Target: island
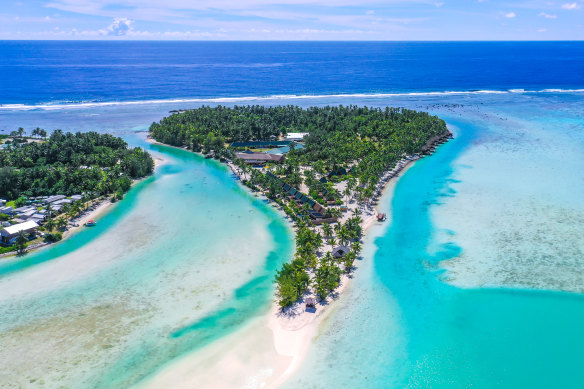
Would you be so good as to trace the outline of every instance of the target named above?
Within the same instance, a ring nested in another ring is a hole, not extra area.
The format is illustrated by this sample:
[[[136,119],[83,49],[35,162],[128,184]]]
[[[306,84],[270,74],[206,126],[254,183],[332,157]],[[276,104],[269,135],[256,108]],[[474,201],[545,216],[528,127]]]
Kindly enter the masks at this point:
[[[148,176],[153,172],[154,162],[150,154],[140,148],[129,148],[126,142],[121,138],[95,132],[66,133],[56,129],[47,138],[47,131],[38,128],[32,131],[32,136],[26,138],[24,129],[20,128],[8,137],[4,137],[0,146],[0,248],[0,255],[16,252],[21,254],[30,249],[61,240],[63,232],[83,224],[92,225],[88,218],[109,203],[122,199],[135,180]],[[85,224],[80,220],[83,216],[88,220]]]
[[[194,151],[228,164],[237,177],[251,190],[265,196],[269,202],[287,215],[295,228],[296,250],[292,261],[283,265],[275,276],[277,301],[282,311],[297,306],[315,310],[318,302],[325,302],[339,288],[343,276],[351,273],[360,254],[364,230],[373,223],[384,221],[386,216],[375,211],[376,203],[388,181],[410,162],[432,153],[437,146],[452,137],[444,121],[427,113],[401,108],[376,108],[352,106],[312,107],[305,109],[294,105],[268,107],[264,106],[204,107],[171,112],[171,115],[150,126],[150,137],[157,142]]]

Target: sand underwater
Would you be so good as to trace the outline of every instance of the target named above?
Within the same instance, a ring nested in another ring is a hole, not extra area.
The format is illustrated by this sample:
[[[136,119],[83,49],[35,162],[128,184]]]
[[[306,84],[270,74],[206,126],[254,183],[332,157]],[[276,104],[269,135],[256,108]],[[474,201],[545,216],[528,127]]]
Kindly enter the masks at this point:
[[[580,232],[584,230],[584,133],[582,93],[545,92],[410,96],[329,96],[311,99],[263,99],[258,103],[316,105],[347,104],[404,106],[432,111],[445,119],[456,134],[455,139],[409,169],[380,207],[388,210],[390,220],[367,237],[364,257],[351,284],[333,308],[334,312],[323,322],[303,364],[284,386],[318,388],[339,385],[358,387],[582,387],[584,376],[579,363],[584,337],[578,327],[584,317],[583,287],[584,245]],[[291,231],[281,216],[237,186],[225,168],[183,151],[147,145],[135,134],[180,103],[146,105],[0,111],[3,126],[43,124],[47,128],[113,131],[160,154],[169,162],[136,188],[99,223],[98,228],[28,257],[22,265],[0,262],[0,357],[5,387],[124,387],[151,379],[160,368],[171,369],[177,357],[205,353],[214,342],[247,337],[269,345],[269,334],[263,326],[252,326],[270,312],[273,270],[290,257],[293,247]],[[241,386],[262,387],[260,371],[270,374],[269,363],[252,358],[255,349],[250,346],[249,377],[242,377]]]

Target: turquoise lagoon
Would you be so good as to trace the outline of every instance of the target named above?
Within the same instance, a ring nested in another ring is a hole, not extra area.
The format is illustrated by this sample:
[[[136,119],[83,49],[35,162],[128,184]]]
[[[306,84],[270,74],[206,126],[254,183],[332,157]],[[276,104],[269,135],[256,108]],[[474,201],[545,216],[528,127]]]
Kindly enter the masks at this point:
[[[367,243],[365,258],[351,286],[336,308],[333,317],[324,324],[303,367],[286,386],[314,388],[341,386],[345,387],[480,388],[576,388],[584,386],[584,372],[581,367],[584,338],[581,328],[584,317],[584,297],[580,293],[584,286],[584,195],[584,131],[582,95],[506,95],[452,100],[446,105],[427,104],[427,108],[444,116],[456,135],[455,139],[441,147],[437,153],[416,163],[398,182],[393,198],[382,206],[388,207],[392,216],[388,227],[380,227]]]
[[[319,105],[348,104],[405,107],[428,110],[445,118],[457,136],[431,157],[419,161],[399,180],[393,196],[379,202],[391,216],[387,224],[375,227],[365,246],[364,256],[352,282],[322,326],[302,367],[284,386],[313,388],[340,387],[583,387],[584,373],[580,367],[584,340],[580,328],[584,318],[584,249],[581,233],[584,229],[584,138],[584,94],[555,92],[534,93],[518,91],[448,94],[324,96],[245,99],[245,103]],[[0,342],[14,350],[23,339],[47,340],[56,333],[69,335],[84,327],[93,332],[75,335],[100,351],[94,359],[84,355],[73,343],[60,345],[62,351],[77,356],[58,360],[62,377],[52,372],[50,383],[82,376],[79,386],[125,385],[187,353],[236,330],[268,310],[271,288],[263,277],[273,273],[273,265],[288,258],[291,248],[290,235],[282,221],[261,203],[248,197],[215,165],[179,150],[164,151],[173,160],[105,218],[98,237],[87,238],[82,248],[51,261],[6,276],[0,281],[2,314],[7,313]],[[2,111],[3,123],[81,130],[113,128],[130,139],[148,122],[159,118],[172,109],[186,108],[183,103],[154,104]],[[201,203],[215,202],[214,191],[198,192],[207,180],[216,181],[216,190],[234,201],[227,212],[213,205],[213,211],[230,213],[211,225],[213,232],[199,237],[205,215]],[[76,252],[106,259],[78,262],[78,272],[58,272]],[[73,316],[87,304],[85,316],[107,321],[100,328]],[[241,255],[241,246],[250,252],[236,264],[219,261]],[[163,238],[155,243],[141,231],[152,230]],[[173,198],[159,210],[152,199]],[[102,330],[113,323],[122,322],[114,332]],[[24,361],[11,362],[14,369],[28,366]],[[200,262],[183,258],[197,251]],[[217,241],[223,242],[207,250],[204,243]],[[186,224],[193,233],[171,226]],[[238,99],[228,99],[225,104],[242,104]],[[269,253],[284,254],[271,262]],[[188,107],[217,103],[206,100]],[[197,190],[184,186],[198,181]],[[114,242],[108,247],[97,243],[106,241]],[[90,261],[92,271],[82,272]],[[245,238],[254,235],[253,245]]]
[[[137,137],[128,136],[130,142],[150,148],[156,156],[167,160],[153,176],[140,183],[93,228],[82,231],[65,242],[29,255],[17,262],[6,260],[0,261],[0,351],[2,387],[127,387],[140,381],[174,358],[203,347],[212,341],[243,326],[255,317],[265,315],[272,301],[273,289],[272,282],[275,269],[290,257],[293,247],[291,230],[283,218],[262,201],[252,196],[238,185],[226,167],[186,151],[146,144]]]

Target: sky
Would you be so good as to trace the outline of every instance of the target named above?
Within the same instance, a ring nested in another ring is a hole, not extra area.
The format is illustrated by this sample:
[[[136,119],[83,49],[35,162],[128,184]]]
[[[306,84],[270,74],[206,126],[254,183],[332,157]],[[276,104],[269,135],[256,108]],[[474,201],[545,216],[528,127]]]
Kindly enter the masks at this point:
[[[0,40],[20,39],[129,40],[401,40],[584,40],[584,0],[535,0],[531,1],[463,0],[216,0],[210,1],[192,0],[0,0]]]

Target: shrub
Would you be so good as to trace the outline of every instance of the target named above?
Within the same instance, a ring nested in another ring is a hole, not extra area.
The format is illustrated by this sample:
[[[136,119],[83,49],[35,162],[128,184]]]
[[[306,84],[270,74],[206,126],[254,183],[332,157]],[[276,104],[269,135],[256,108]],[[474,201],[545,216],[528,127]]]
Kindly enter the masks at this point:
[[[44,238],[44,241],[50,243],[58,242],[58,241],[62,240],[62,233],[60,232],[57,232],[53,233],[47,233]]]

